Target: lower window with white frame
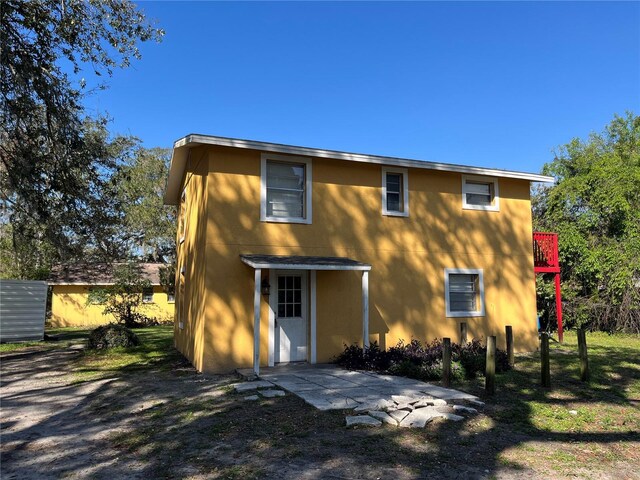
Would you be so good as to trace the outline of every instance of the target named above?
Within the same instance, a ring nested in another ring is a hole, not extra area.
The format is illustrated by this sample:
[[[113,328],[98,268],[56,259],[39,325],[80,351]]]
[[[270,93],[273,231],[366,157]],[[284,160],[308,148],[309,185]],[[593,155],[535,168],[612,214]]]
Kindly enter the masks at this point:
[[[446,317],[476,317],[485,315],[483,269],[456,269],[450,268],[445,270],[445,291]]]
[[[153,287],[145,287],[143,288],[142,297],[142,302],[145,303],[153,303],[154,301],[154,294]]]

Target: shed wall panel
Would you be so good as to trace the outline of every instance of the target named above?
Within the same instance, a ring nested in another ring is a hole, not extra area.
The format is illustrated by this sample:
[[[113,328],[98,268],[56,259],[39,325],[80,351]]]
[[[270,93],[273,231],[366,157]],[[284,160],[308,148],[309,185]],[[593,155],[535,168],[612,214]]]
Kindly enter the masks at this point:
[[[2,279],[0,283],[0,342],[8,342],[34,340],[42,340],[44,336],[44,328],[47,294],[47,283],[42,281],[8,280]]]

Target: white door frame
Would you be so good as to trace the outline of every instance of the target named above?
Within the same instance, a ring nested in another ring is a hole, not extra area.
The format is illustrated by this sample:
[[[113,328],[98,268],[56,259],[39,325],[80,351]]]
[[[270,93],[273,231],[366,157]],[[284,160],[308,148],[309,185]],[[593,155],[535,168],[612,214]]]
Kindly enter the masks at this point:
[[[311,271],[305,270],[303,273],[307,276],[306,287],[304,295],[307,295],[306,309],[305,313],[307,326],[307,336],[308,340],[307,349],[307,361],[315,365],[317,353],[316,337],[316,271],[312,270]],[[269,269],[269,283],[271,287],[269,299],[268,343],[268,366],[275,366],[275,350],[280,347],[275,345],[275,327],[276,311],[278,302],[277,285],[277,274],[294,274],[301,273],[300,270]]]

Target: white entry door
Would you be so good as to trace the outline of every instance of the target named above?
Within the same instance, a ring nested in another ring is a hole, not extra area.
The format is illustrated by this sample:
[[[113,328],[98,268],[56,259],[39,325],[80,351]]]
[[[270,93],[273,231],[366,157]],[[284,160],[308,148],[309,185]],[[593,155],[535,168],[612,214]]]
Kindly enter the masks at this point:
[[[307,355],[307,272],[277,272],[276,277],[276,301],[273,306],[275,317],[275,336],[274,340],[275,346],[274,351],[276,363],[306,361]]]

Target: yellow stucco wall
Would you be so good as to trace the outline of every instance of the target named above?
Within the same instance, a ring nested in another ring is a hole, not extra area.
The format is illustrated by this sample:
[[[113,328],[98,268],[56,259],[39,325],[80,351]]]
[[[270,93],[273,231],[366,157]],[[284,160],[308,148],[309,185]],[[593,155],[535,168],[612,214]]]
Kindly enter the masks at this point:
[[[313,158],[312,225],[260,222],[260,152],[222,147],[201,147],[191,153],[191,163],[200,158],[198,192],[206,190],[206,198],[198,201],[192,209],[205,209],[207,217],[200,219],[191,250],[198,253],[186,260],[194,286],[186,301],[198,305],[198,321],[203,321],[204,329],[196,333],[193,341],[202,343],[202,360],[196,363],[197,369],[215,372],[251,366],[253,347],[253,270],[239,261],[240,253],[343,256],[370,263],[370,337],[388,348],[401,339],[408,341],[413,337],[424,340],[447,336],[457,341],[459,322],[467,322],[470,337],[498,336],[498,346],[504,349],[504,325],[513,325],[516,350],[535,350],[537,340],[534,274],[533,270],[531,213],[528,181],[500,178],[499,182],[500,212],[462,210],[461,174],[409,168],[410,214],[409,218],[382,216],[381,165]],[[328,361],[342,350],[343,343],[362,342],[361,274],[357,272],[317,272],[317,318],[318,362]],[[444,268],[484,268],[486,316],[473,318],[446,318],[445,313]],[[268,300],[262,297],[261,364],[267,364]],[[203,278],[198,270],[203,266],[206,274]]]
[[[201,148],[192,151],[186,170],[182,188],[185,192],[185,209],[178,208],[178,226],[180,227],[182,217],[186,212],[184,239],[178,227],[177,238],[176,275],[176,303],[174,329],[174,340],[176,348],[191,361],[198,370],[203,370],[203,331],[205,320],[204,310],[206,293],[205,289],[207,256],[206,247],[206,235],[207,203],[208,199],[207,186],[209,167],[208,152]]]
[[[106,324],[115,321],[113,315],[103,315],[104,305],[98,304],[87,304],[89,289],[93,287],[88,285],[52,285],[51,323],[52,327],[95,326]],[[171,321],[174,316],[174,302],[168,302],[167,293],[161,286],[154,286],[153,302],[144,304],[139,311],[144,314],[157,319],[159,321]]]

